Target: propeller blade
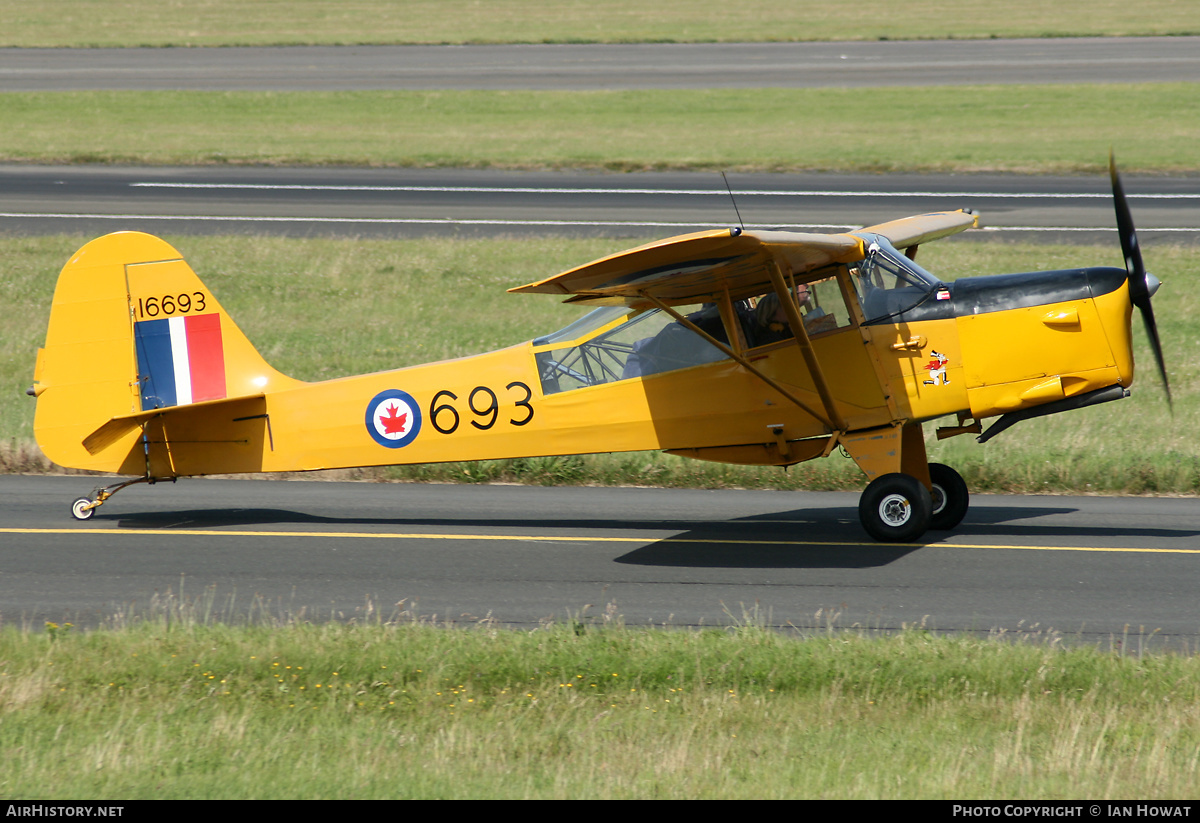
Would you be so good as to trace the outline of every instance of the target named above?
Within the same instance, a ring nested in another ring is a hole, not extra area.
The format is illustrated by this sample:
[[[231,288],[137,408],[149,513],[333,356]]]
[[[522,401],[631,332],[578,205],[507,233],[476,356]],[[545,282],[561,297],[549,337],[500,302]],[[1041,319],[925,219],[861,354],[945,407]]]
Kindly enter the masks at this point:
[[[1142,310],[1142,317],[1163,384],[1164,390],[1169,407],[1173,411],[1172,399],[1166,371],[1164,359],[1153,312],[1147,300],[1146,308]]]
[[[1173,409],[1169,383],[1151,300],[1151,292],[1132,218],[1115,162],[1115,156],[1110,151],[1110,173],[1118,232],[1126,266],[1131,301],[1140,311],[1163,384],[1168,404]]]

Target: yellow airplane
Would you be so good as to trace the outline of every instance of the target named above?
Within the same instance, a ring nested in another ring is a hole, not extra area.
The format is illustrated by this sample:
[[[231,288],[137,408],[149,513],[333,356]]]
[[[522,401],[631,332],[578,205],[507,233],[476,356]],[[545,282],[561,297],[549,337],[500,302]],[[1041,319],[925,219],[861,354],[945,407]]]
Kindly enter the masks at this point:
[[[1097,268],[940,280],[914,262],[918,246],[977,225],[970,211],[925,214],[842,234],[728,230],[699,232],[640,246],[511,291],[564,295],[595,310],[556,332],[498,352],[311,384],[287,377],[267,364],[176,250],[153,236],[131,232],[106,235],[83,246],[65,266],[57,283],[45,346],[37,357],[35,438],[46,455],[61,466],[134,476],[72,503],[72,514],[83,521],[124,486],[188,476],[649,450],[727,463],[788,466],[844,449],[870,479],[858,506],[863,528],[878,541],[912,542],[929,529],[953,529],[969,509],[968,489],[957,471],[927,460],[922,424],[950,416],[937,437],[976,433],[983,442],[1017,421],[1123,398],[1132,382],[1131,313],[1136,305],[1145,319],[1165,386],[1166,375],[1149,297],[1159,282],[1145,271],[1115,165],[1109,164],[1126,269]],[[980,421],[998,418],[985,433]]]

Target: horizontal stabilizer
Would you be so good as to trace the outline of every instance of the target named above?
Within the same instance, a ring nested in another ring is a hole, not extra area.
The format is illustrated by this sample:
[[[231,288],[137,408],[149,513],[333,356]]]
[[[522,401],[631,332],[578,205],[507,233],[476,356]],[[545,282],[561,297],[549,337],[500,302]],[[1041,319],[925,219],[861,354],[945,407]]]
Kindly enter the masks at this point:
[[[181,406],[176,406],[160,409],[153,409],[115,417],[105,423],[83,439],[82,444],[89,454],[95,455],[116,442],[129,433],[141,427],[147,421],[158,416],[171,415],[203,408],[213,408],[243,403],[248,400],[264,398],[262,394],[232,398],[225,398]]]

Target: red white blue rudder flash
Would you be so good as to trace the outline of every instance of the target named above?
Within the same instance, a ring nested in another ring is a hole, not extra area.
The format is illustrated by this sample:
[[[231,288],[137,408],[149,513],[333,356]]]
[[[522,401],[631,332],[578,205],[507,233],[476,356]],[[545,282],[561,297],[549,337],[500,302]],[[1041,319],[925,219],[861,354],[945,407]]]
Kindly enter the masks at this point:
[[[227,393],[224,353],[220,315],[215,313],[164,318],[134,323],[134,332],[139,374],[140,390],[143,410],[168,407],[225,398]]]

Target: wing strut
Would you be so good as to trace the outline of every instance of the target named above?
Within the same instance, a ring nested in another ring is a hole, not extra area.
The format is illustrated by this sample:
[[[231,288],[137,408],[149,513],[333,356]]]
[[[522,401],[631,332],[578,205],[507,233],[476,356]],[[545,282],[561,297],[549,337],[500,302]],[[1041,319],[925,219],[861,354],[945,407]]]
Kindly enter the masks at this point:
[[[817,357],[812,347],[797,306],[795,287],[789,289],[777,260],[773,258],[767,262],[767,269],[774,289],[787,316],[794,335],[794,339],[802,354],[824,408],[835,430],[843,432],[847,431],[847,425],[839,413]]]
[[[845,431],[844,427],[837,427],[824,415],[811,408],[773,379],[751,364],[746,358],[706,332],[682,315],[646,291],[640,290],[638,294],[668,314],[675,320],[704,339],[778,392],[791,402],[821,422],[832,431]]]

